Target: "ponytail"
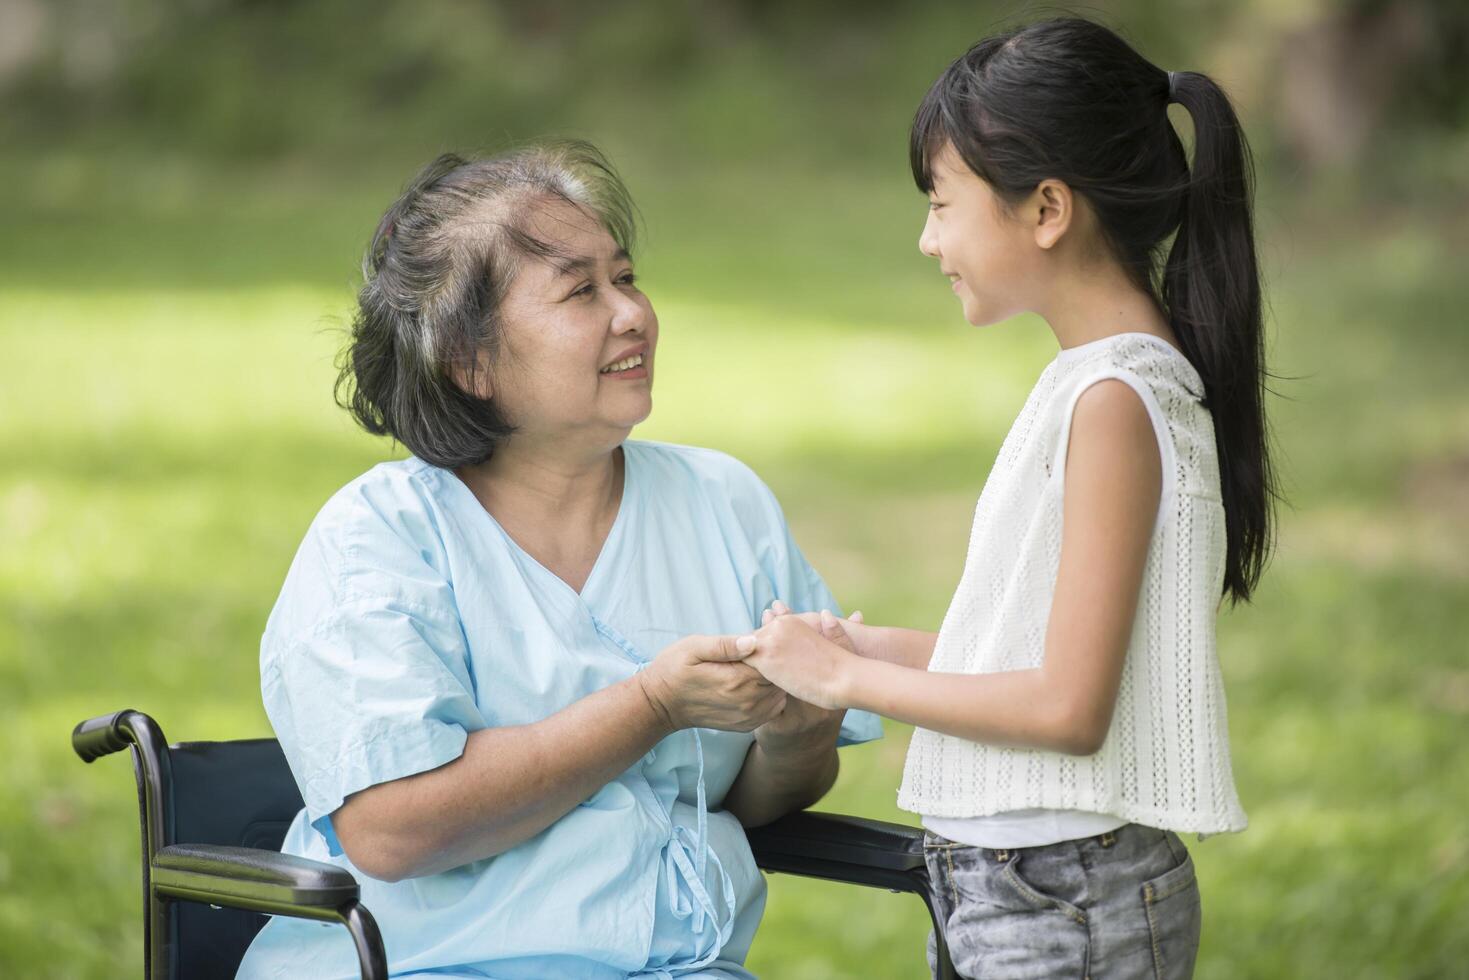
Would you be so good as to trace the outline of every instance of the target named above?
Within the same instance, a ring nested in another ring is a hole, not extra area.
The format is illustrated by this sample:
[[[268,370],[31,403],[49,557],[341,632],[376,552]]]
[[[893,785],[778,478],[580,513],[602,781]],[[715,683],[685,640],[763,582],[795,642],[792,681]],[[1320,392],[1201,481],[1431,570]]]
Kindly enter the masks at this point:
[[[1226,521],[1227,555],[1224,590],[1234,603],[1251,598],[1274,542],[1273,499],[1276,493],[1264,407],[1266,377],[1261,293],[1252,220],[1253,165],[1249,147],[1226,93],[1206,75],[1182,71],[1171,75],[1170,94],[1194,119],[1194,162],[1183,192],[1178,228],[1162,274],[1161,297],[1164,310],[1183,350],[1205,384],[1205,403],[1213,417]]]

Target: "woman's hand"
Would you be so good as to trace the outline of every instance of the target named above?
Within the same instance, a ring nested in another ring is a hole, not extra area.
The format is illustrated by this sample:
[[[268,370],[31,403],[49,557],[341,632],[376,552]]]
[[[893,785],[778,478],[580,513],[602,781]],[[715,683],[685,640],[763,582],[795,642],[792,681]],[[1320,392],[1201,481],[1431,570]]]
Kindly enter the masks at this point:
[[[787,694],[743,661],[746,655],[736,649],[733,636],[688,636],[670,645],[635,676],[649,701],[669,732],[696,727],[745,732],[754,731],[782,713],[787,704]]]
[[[845,693],[848,677],[858,656],[841,626],[828,611],[819,615],[820,631],[809,626],[797,615],[775,616],[755,634],[741,637],[736,642],[737,650],[748,654],[745,662],[791,696],[816,707],[833,710],[846,708]],[[827,637],[833,626],[848,640],[846,646]]]

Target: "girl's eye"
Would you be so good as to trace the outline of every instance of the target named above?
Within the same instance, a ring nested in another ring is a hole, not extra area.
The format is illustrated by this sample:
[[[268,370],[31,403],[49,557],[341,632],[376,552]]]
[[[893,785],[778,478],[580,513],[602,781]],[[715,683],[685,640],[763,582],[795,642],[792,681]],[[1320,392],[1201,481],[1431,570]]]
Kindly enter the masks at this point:
[[[930,211],[936,211],[944,207],[944,203],[935,201],[929,201],[929,207]]]

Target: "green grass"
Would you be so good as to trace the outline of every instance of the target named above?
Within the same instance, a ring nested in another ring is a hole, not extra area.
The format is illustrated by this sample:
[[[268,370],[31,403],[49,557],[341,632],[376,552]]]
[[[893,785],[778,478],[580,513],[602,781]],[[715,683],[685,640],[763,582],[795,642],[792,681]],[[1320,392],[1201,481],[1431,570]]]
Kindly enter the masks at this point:
[[[0,797],[0,976],[107,977],[136,973],[141,946],[132,773],[119,757],[86,768],[70,753],[67,732],[77,720],[130,705],[153,713],[172,738],[234,738],[270,732],[258,699],[256,640],[298,540],[325,497],[391,450],[354,430],[330,399],[333,363],[357,245],[398,180],[367,176],[339,187],[311,174],[273,188],[271,174],[206,181],[184,168],[166,206],[130,194],[127,173],[88,208],[70,202],[96,162],[36,178],[0,254],[0,620],[0,702],[8,791]],[[1282,511],[1280,550],[1255,603],[1220,622],[1236,773],[1251,829],[1195,846],[1207,911],[1199,977],[1442,977],[1469,961],[1469,848],[1463,830],[1469,783],[1469,662],[1469,397],[1461,377],[1469,352],[1459,313],[1469,296],[1444,240],[1427,228],[1319,240],[1278,220],[1264,233],[1273,300],[1273,360],[1289,398],[1273,405],[1292,508]],[[745,459],[777,490],[802,545],[841,599],[879,621],[936,627],[960,571],[974,499],[1005,429],[1053,347],[1042,324],[1028,319],[979,332],[966,327],[914,245],[921,210],[897,162],[876,176],[749,167],[656,171],[633,152],[624,166],[649,218],[646,280],[664,329],[655,414],[637,435],[720,447]],[[913,899],[778,877],[750,965],[771,978],[922,977],[925,918]],[[848,751],[829,809],[909,821],[893,805],[908,731],[891,725],[884,741]]]

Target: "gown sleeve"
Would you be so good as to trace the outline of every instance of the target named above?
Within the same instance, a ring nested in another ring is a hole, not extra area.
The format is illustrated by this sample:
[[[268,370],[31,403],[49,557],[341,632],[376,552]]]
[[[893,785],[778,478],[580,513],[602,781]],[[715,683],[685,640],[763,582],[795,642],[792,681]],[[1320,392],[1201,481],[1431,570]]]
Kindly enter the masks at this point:
[[[467,646],[450,583],[430,541],[429,520],[404,520],[402,510],[387,515],[344,491],[318,516],[296,556],[261,643],[262,694],[267,713],[301,791],[311,827],[322,834],[333,856],[343,853],[329,818],[351,793],[447,764],[461,756],[469,732],[486,726],[476,703]]]

